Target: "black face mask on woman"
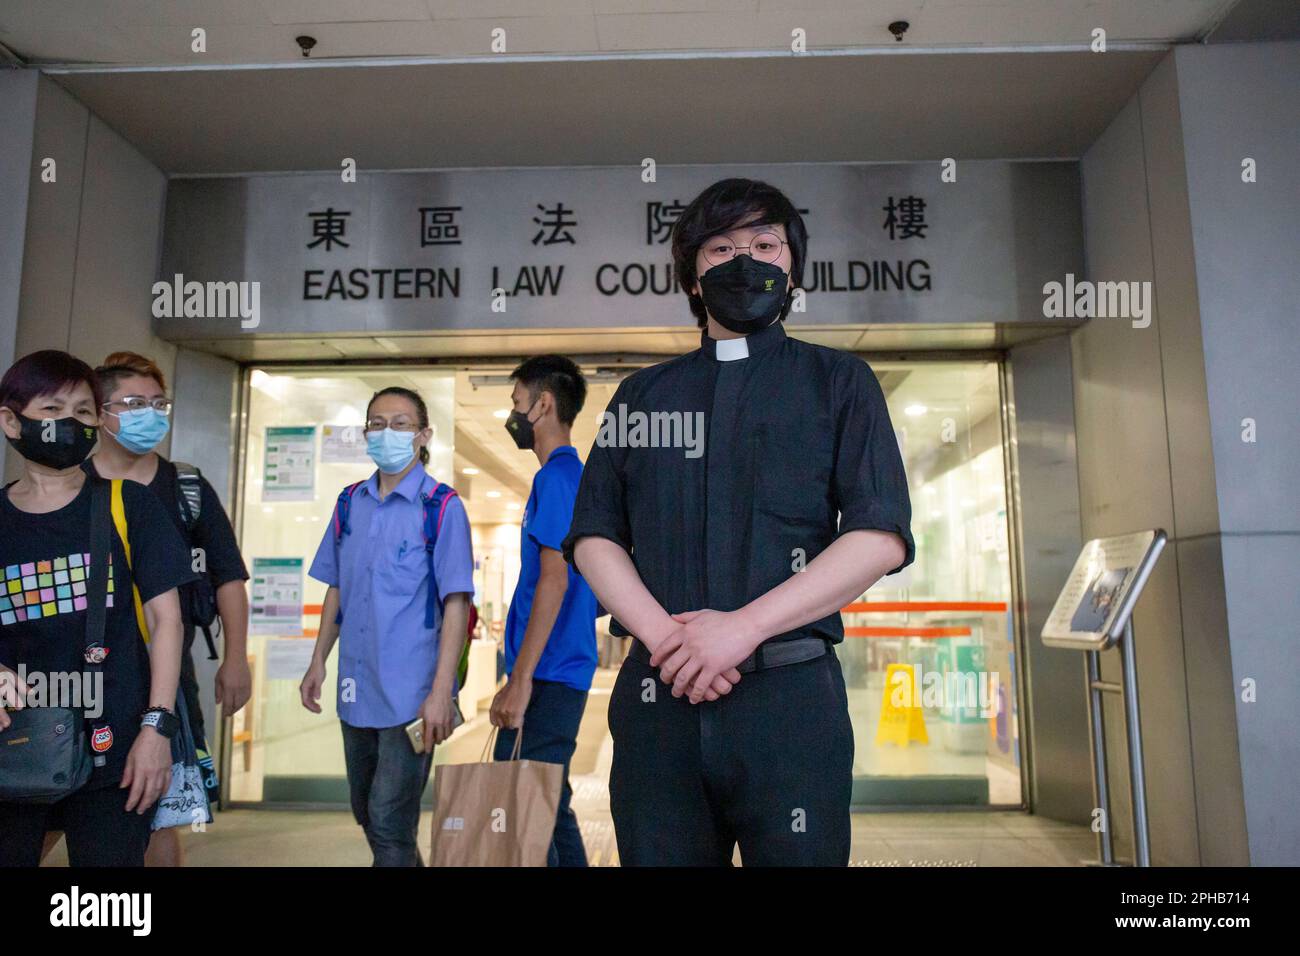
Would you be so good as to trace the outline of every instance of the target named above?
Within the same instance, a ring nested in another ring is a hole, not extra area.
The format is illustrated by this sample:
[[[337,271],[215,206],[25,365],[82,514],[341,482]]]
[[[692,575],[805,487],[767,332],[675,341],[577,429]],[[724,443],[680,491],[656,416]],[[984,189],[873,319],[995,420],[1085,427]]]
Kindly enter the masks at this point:
[[[11,445],[27,460],[55,469],[67,469],[81,464],[88,456],[96,443],[98,426],[84,424],[72,416],[56,419],[33,419],[14,412],[20,424],[20,437],[8,439]]]
[[[723,264],[710,268],[699,280],[702,298],[709,314],[728,330],[741,334],[748,334],[770,325],[779,313],[786,298],[788,274],[776,265],[756,260],[747,255],[738,255]]]

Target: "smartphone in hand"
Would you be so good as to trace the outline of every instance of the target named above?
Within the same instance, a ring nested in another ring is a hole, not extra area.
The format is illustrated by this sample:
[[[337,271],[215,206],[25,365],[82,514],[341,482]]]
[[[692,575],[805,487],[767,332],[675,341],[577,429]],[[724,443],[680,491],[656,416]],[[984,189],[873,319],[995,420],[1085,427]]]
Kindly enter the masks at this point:
[[[424,722],[422,717],[418,717],[404,727],[415,753],[424,753]],[[457,699],[453,699],[454,710],[453,725],[453,731],[464,722]]]

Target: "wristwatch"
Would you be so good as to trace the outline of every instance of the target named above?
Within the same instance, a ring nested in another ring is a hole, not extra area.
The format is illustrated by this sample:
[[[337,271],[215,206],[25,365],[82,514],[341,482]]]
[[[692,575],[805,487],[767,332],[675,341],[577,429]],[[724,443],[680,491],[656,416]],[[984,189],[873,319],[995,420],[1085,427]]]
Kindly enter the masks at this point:
[[[180,730],[181,726],[179,717],[173,712],[163,707],[153,707],[143,713],[141,721],[141,727],[153,727],[160,735],[169,740],[174,738]]]

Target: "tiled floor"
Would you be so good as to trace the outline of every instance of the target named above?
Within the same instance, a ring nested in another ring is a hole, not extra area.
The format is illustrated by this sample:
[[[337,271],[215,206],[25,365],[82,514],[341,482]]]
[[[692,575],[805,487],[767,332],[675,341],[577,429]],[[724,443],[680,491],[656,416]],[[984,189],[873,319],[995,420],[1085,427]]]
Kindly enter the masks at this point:
[[[1061,824],[1014,812],[904,813],[855,813],[851,866],[963,865],[992,866],[1074,866],[1095,857],[1095,843],[1087,828]],[[243,810],[223,812],[208,832],[183,835],[189,866],[369,866],[370,858],[365,841],[349,813],[333,811],[275,811]],[[610,821],[583,814],[582,829],[592,865],[618,865],[613,832]],[[429,846],[431,814],[425,813],[421,827],[420,846]],[[47,860],[47,865],[67,865],[62,843]]]
[[[947,812],[866,812],[853,814],[851,865],[1075,866],[1096,858],[1096,839],[1086,826],[1059,823],[1016,811],[963,810]],[[203,866],[368,866],[371,860],[365,840],[349,813],[341,811],[234,810],[222,812],[206,833],[184,833],[188,864]],[[574,805],[592,866],[618,865],[613,826],[609,811],[607,785],[612,748],[605,717],[613,672],[601,672],[589,698],[573,762]],[[438,755],[438,763],[478,760],[490,729],[482,711]],[[431,841],[431,812],[422,816],[419,842],[426,854]],[[64,866],[66,856],[61,843],[46,863]]]
[[[968,810],[947,812],[861,812],[852,816],[853,837],[850,866],[960,865],[967,866],[1076,866],[1096,857],[1096,840],[1086,827],[1055,822],[1021,812]],[[332,811],[233,810],[221,813],[207,832],[183,834],[189,866],[368,866],[370,859],[365,840],[348,812]],[[590,773],[573,776],[573,806],[578,816],[590,862],[594,867],[618,865],[615,836],[608,806],[608,742],[596,750]],[[431,812],[422,815],[419,843],[426,854],[431,841]],[[46,862],[62,866],[66,861],[62,843]]]

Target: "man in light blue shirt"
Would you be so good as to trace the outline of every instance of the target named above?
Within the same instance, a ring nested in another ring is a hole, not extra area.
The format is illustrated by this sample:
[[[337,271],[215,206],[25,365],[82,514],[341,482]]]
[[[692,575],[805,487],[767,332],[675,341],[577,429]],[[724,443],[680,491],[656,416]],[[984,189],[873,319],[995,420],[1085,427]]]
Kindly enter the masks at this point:
[[[466,638],[469,604],[473,591],[473,562],[469,521],[460,499],[424,471],[431,436],[427,408],[417,393],[396,387],[377,392],[367,410],[366,445],[379,470],[341,495],[308,574],[328,585],[313,659],[301,687],[303,705],[317,714],[330,649],[339,640],[337,711],[342,725],[345,758],[353,812],[371,847],[375,866],[422,866],[416,843],[421,796],[431,770],[433,747],[449,737],[455,725],[456,668]],[[415,753],[404,727],[419,716],[424,720],[424,752]],[[430,593],[430,560],[426,545],[426,526],[433,529],[432,569],[434,593]]]
[[[575,363],[559,355],[544,355],[528,359],[514,371],[513,410],[505,425],[519,449],[533,451],[542,466],[535,476],[522,521],[519,578],[508,612],[505,633],[505,658],[509,679],[493,701],[490,717],[499,731],[494,758],[509,759],[518,733],[522,733],[520,757],[564,765],[563,785],[548,863],[553,866],[587,866],[585,851],[571,800],[568,771],[597,660],[594,624],[598,609],[595,596],[577,571],[565,561],[560,549],[569,528],[583,466],[571,441],[571,426],[584,403],[587,385]]]

